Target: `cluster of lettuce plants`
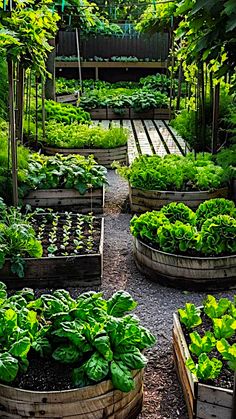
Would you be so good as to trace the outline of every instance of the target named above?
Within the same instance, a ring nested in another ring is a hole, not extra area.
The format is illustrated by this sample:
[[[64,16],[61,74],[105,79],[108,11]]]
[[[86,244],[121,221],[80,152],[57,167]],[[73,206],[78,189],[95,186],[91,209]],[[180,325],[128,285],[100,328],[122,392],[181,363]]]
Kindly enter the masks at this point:
[[[147,190],[178,191],[213,190],[223,186],[227,185],[230,177],[230,172],[215,164],[212,159],[212,155],[208,153],[195,155],[190,153],[185,156],[180,156],[172,154],[161,157],[157,155],[149,156],[143,155],[136,158],[130,167],[121,167],[117,166],[118,173],[123,177],[128,180],[131,186]]]
[[[183,325],[191,357],[186,361],[186,365],[193,374],[201,381],[210,381],[219,377],[223,369],[227,368],[229,370],[236,371],[236,345],[235,341],[236,333],[236,295],[233,301],[226,298],[222,298],[218,300],[212,295],[208,295],[203,302],[203,307],[199,308],[191,303],[186,303],[184,308],[178,310],[180,321]]]
[[[203,202],[194,213],[186,204],[173,202],[165,206],[159,211],[146,212],[138,217],[135,215],[130,222],[130,226],[132,235],[137,238],[161,251],[173,254],[178,254],[207,257],[210,256],[220,256],[236,254],[236,210],[233,202],[222,198],[217,198]]]
[[[127,144],[128,138],[128,130],[124,128],[112,126],[110,129],[106,129],[99,125],[95,126],[81,125],[76,123],[68,125],[61,123],[57,123],[55,120],[48,123],[47,125],[45,142],[49,145],[57,147],[68,148],[107,148],[109,149],[118,147]]]
[[[102,292],[98,293],[91,291],[82,294],[74,300],[66,290],[57,290],[50,294],[44,294],[36,299],[33,290],[24,289],[8,297],[5,285],[0,282],[0,343],[0,380],[4,383],[14,383],[15,378],[19,375],[27,373],[32,356],[43,357],[50,357],[65,366],[72,364],[71,387],[75,388],[94,384],[111,378],[114,388],[127,392],[135,388],[132,371],[142,369],[146,364],[147,360],[142,351],[155,344],[155,337],[145,328],[141,326],[137,317],[129,313],[138,305],[126,291],[118,291],[110,299],[104,300]]]

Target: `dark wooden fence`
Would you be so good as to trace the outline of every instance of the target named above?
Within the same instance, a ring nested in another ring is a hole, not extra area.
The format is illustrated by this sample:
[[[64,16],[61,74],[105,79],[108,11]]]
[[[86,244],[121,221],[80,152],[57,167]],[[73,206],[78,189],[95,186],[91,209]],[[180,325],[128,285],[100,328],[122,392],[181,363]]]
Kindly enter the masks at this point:
[[[84,58],[88,58],[96,56],[106,58],[114,56],[135,56],[139,58],[147,58],[164,61],[168,58],[169,44],[169,40],[168,33],[158,33],[151,36],[137,34],[130,36],[127,34],[122,37],[103,37],[105,36],[89,37],[88,39],[80,41],[81,55]],[[57,50],[57,55],[62,56],[66,56],[77,55],[75,35],[75,32],[59,31],[59,44]]]

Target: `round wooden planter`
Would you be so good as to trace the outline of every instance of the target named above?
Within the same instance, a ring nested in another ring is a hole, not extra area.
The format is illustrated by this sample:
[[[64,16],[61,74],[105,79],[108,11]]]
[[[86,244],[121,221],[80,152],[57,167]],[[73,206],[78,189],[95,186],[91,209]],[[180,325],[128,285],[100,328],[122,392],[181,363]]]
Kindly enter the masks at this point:
[[[0,418],[5,419],[39,418],[50,419],[109,419],[133,419],[137,417],[142,409],[143,393],[143,371],[135,371],[134,376],[136,386],[134,390],[128,393],[124,393],[118,390],[114,390],[111,381],[105,381],[96,385],[78,389],[48,392],[36,392],[0,385]]]
[[[234,288],[236,287],[236,255],[220,257],[194,257],[171,254],[159,251],[145,244],[138,239],[134,237],[134,244],[133,248],[135,260],[138,269],[152,280],[160,283],[164,285],[183,289],[196,290],[220,290]]]
[[[172,202],[181,202],[193,209],[195,209],[203,202],[210,199],[215,198],[227,198],[229,191],[227,187],[221,188],[214,191],[202,191],[186,192],[168,191],[146,190],[140,188],[135,188],[130,185],[129,188],[129,193],[131,209],[133,212],[140,213],[148,211],[157,210],[163,206],[168,204]]]
[[[111,164],[115,161],[126,164],[127,162],[127,145],[122,146],[111,149],[94,148],[86,149],[83,148],[79,149],[73,149],[63,148],[51,147],[44,145],[43,148],[43,152],[48,155],[54,155],[58,153],[65,155],[74,154],[78,154],[87,157],[90,155],[94,155],[94,157],[98,164],[106,167],[107,168],[111,168]]]

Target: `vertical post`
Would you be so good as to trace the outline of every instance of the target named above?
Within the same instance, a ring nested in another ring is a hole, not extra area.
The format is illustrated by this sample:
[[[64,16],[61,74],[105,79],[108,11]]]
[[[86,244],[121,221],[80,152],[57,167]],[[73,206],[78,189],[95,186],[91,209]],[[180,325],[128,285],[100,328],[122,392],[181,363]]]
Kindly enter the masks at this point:
[[[218,83],[215,87],[214,91],[213,104],[213,112],[212,131],[212,143],[211,141],[212,149],[212,154],[216,154],[217,150],[218,135],[219,117],[219,109],[220,89],[220,83]]]
[[[45,112],[45,85],[43,80],[42,83],[42,126],[43,136],[43,140],[45,140],[45,133],[46,135],[45,128],[45,119],[46,121]]]
[[[16,126],[16,138],[23,143],[23,128],[24,108],[24,69],[20,63],[18,63],[17,68],[17,75],[16,96],[16,122],[15,120]]]
[[[47,71],[51,74],[51,78],[47,77],[46,79],[45,88],[45,95],[46,99],[56,100],[55,99],[55,64],[56,50],[55,45],[56,47],[56,43],[55,39],[53,39],[49,41],[50,46],[54,47],[53,48],[51,52],[49,53],[46,65],[47,69]]]
[[[76,39],[77,55],[78,65],[79,77],[79,81],[81,89],[81,93],[83,88],[82,82],[82,78],[81,65],[81,61],[80,48],[79,37],[78,28],[76,28],[75,31]]]
[[[181,61],[179,66],[178,79],[178,91],[177,95],[176,110],[179,110],[180,108],[180,103],[182,87],[182,72],[183,74],[182,67],[182,61]]]
[[[234,385],[233,394],[232,409],[232,414],[231,418],[234,419],[235,419],[236,415],[236,372],[235,370],[234,377]]]
[[[14,98],[14,65],[12,60],[8,60],[8,70],[9,92],[9,113],[10,135],[11,152],[12,166],[12,173],[13,195],[13,205],[16,206],[18,205],[18,190],[17,167],[17,147],[15,131],[15,121]]]

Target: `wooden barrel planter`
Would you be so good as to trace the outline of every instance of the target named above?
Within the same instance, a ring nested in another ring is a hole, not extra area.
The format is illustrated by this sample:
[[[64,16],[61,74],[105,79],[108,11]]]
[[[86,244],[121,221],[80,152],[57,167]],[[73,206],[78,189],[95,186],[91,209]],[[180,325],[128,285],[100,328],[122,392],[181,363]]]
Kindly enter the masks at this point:
[[[23,199],[23,205],[29,204],[33,207],[50,208],[55,208],[60,209],[60,207],[64,207],[68,209],[72,208],[78,212],[83,213],[93,212],[94,214],[103,213],[104,206],[105,202],[105,189],[103,185],[103,188],[93,189],[89,190],[83,196],[77,190],[73,189],[43,189],[31,190]]]
[[[11,272],[11,263],[8,258],[0,272],[0,281],[4,282],[9,289],[21,289],[25,287],[36,288],[54,288],[77,287],[89,287],[100,286],[102,282],[103,272],[103,254],[104,232],[104,220],[102,217],[101,222],[99,248],[98,252],[96,253],[68,256],[60,256],[36,258],[25,258],[25,274],[24,278],[20,278]]]
[[[185,364],[190,355],[189,351],[183,332],[179,319],[178,314],[174,314],[173,325],[173,348],[175,365],[180,383],[182,387],[190,419],[208,419],[212,418],[217,419],[232,419],[233,391],[219,387],[215,387],[198,382],[197,378],[188,370]]]
[[[89,110],[90,115],[92,120],[100,120],[104,119],[111,120],[129,119],[133,120],[138,119],[153,119],[168,120],[172,118],[173,112],[170,112],[170,109],[166,108],[155,108],[138,112],[131,108],[126,108],[122,109],[122,114],[115,113],[113,108],[98,108],[96,109]]]
[[[1,419],[16,419],[37,418],[52,419],[54,418],[61,419],[135,419],[141,413],[143,397],[143,371],[134,371],[135,389],[128,393],[124,393],[114,389],[110,380],[102,382],[96,385],[86,387],[72,390],[44,392],[24,390],[0,384],[0,415]]]
[[[105,148],[106,149],[100,148],[92,148],[84,149],[86,148],[77,149],[59,148],[55,147],[51,147],[44,145],[43,150],[44,154],[51,155],[58,153],[65,155],[74,154],[78,154],[87,157],[90,155],[94,155],[94,157],[98,164],[104,166],[109,169],[111,168],[111,164],[115,161],[119,162],[122,164],[127,164],[127,143],[126,145],[114,148],[109,149]]]
[[[143,212],[161,209],[161,207],[168,204],[172,202],[180,202],[185,204],[191,208],[195,209],[203,202],[210,199],[217,198],[227,198],[229,193],[228,187],[221,188],[214,191],[199,191],[187,192],[169,191],[147,190],[133,187],[129,184],[129,194],[130,204],[132,212],[139,213],[143,213]]]
[[[218,290],[236,288],[236,255],[219,257],[194,257],[171,254],[157,250],[145,244],[137,238],[133,238],[133,250],[136,264],[139,270],[146,275],[152,280],[166,286],[174,287],[186,290]]]

